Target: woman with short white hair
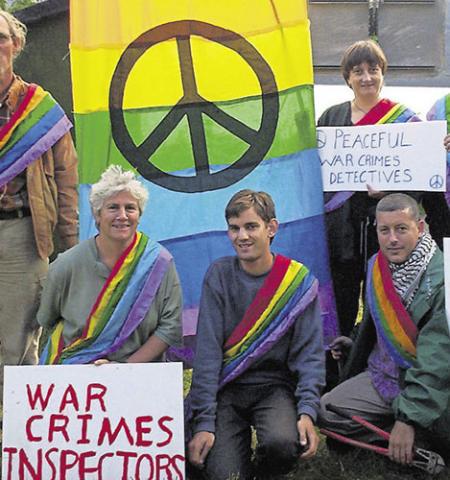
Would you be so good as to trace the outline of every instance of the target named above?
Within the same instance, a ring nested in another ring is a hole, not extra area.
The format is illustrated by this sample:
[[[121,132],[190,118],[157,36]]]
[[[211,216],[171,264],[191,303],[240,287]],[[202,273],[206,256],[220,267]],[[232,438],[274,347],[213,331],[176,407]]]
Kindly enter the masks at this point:
[[[114,361],[123,362],[147,362],[163,360],[165,351],[171,345],[179,346],[181,341],[181,322],[182,302],[180,285],[172,257],[166,249],[136,229],[148,197],[148,192],[132,173],[113,165],[104,172],[99,182],[93,185],[90,196],[91,207],[99,233],[62,254],[51,264],[38,314],[38,322],[45,327],[52,327],[53,331],[41,356],[40,364],[71,364]]]

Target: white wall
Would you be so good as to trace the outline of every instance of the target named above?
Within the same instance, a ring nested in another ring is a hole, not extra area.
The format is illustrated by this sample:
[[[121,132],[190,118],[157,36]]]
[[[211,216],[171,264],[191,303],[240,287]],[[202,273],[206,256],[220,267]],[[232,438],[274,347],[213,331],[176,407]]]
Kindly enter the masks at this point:
[[[397,102],[404,104],[416,112],[421,118],[425,120],[427,111],[431,108],[435,101],[450,92],[450,88],[426,87],[413,87],[385,86],[382,91],[382,96]],[[332,105],[353,99],[352,92],[350,88],[344,85],[321,85],[315,84],[314,89],[316,118],[318,118],[325,109]]]

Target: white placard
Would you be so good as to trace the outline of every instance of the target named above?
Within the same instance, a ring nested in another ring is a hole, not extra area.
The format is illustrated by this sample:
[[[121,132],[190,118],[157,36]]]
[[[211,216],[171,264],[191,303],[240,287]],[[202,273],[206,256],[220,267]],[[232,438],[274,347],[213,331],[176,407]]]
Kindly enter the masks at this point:
[[[443,238],[444,256],[444,268],[445,290],[445,296],[446,314],[447,320],[449,327],[450,332],[450,238]]]
[[[443,146],[443,140],[447,130],[446,121],[433,121],[346,127],[317,127],[317,138],[319,154],[321,159],[324,191],[367,191],[367,184],[379,191],[415,190],[426,191],[446,191],[446,152]]]
[[[98,367],[93,365],[5,367],[3,431],[2,480],[26,480],[30,479],[53,480],[59,479],[76,480],[120,479],[181,480],[185,479],[182,363],[155,363],[151,364],[109,364]]]

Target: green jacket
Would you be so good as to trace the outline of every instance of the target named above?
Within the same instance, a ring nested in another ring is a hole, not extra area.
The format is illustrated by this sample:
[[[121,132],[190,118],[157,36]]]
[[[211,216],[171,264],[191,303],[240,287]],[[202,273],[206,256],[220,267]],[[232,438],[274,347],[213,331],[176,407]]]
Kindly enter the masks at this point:
[[[418,327],[419,331],[417,342],[417,357],[413,366],[400,372],[401,393],[394,401],[392,405],[396,419],[411,422],[427,429],[438,430],[444,429],[444,433],[449,437],[450,425],[450,338],[449,329],[445,312],[444,291],[444,278],[443,255],[439,248],[432,258],[421,280],[418,290],[408,311],[412,319]],[[364,317],[344,371],[344,378],[352,377],[367,368],[367,361],[376,341],[376,330],[368,309],[365,308]]]

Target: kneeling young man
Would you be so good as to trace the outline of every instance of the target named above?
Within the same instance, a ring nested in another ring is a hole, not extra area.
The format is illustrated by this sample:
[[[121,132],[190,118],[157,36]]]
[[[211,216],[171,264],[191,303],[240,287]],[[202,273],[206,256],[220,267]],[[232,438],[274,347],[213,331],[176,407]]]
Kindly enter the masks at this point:
[[[316,453],[318,438],[314,426],[321,388],[324,383],[324,359],[321,321],[317,294],[318,282],[303,264],[271,252],[270,245],[278,229],[273,201],[267,193],[243,190],[233,195],[226,208],[225,215],[228,225],[228,235],[237,255],[219,259],[211,265],[204,279],[197,336],[197,346],[190,397],[193,414],[192,428],[193,437],[189,444],[189,459],[192,464],[203,469],[204,478],[215,480],[224,480],[235,474],[242,480],[286,473],[296,466],[298,458],[310,458]],[[254,464],[252,463],[251,426],[256,429],[257,445]]]
[[[430,235],[424,232],[424,221],[420,219],[417,202],[405,194],[392,194],[385,197],[378,203],[376,211],[376,226],[380,250],[369,262],[364,318],[345,368],[345,381],[323,397],[319,423],[328,429],[355,439],[372,442],[381,439],[357,424],[325,409],[328,403],[344,409],[353,416],[357,415],[383,428],[390,430],[389,451],[391,459],[401,463],[411,463],[413,458],[413,445],[418,432],[448,451],[450,444],[450,413],[449,402],[450,368],[450,338],[444,303],[444,280],[443,255]]]

